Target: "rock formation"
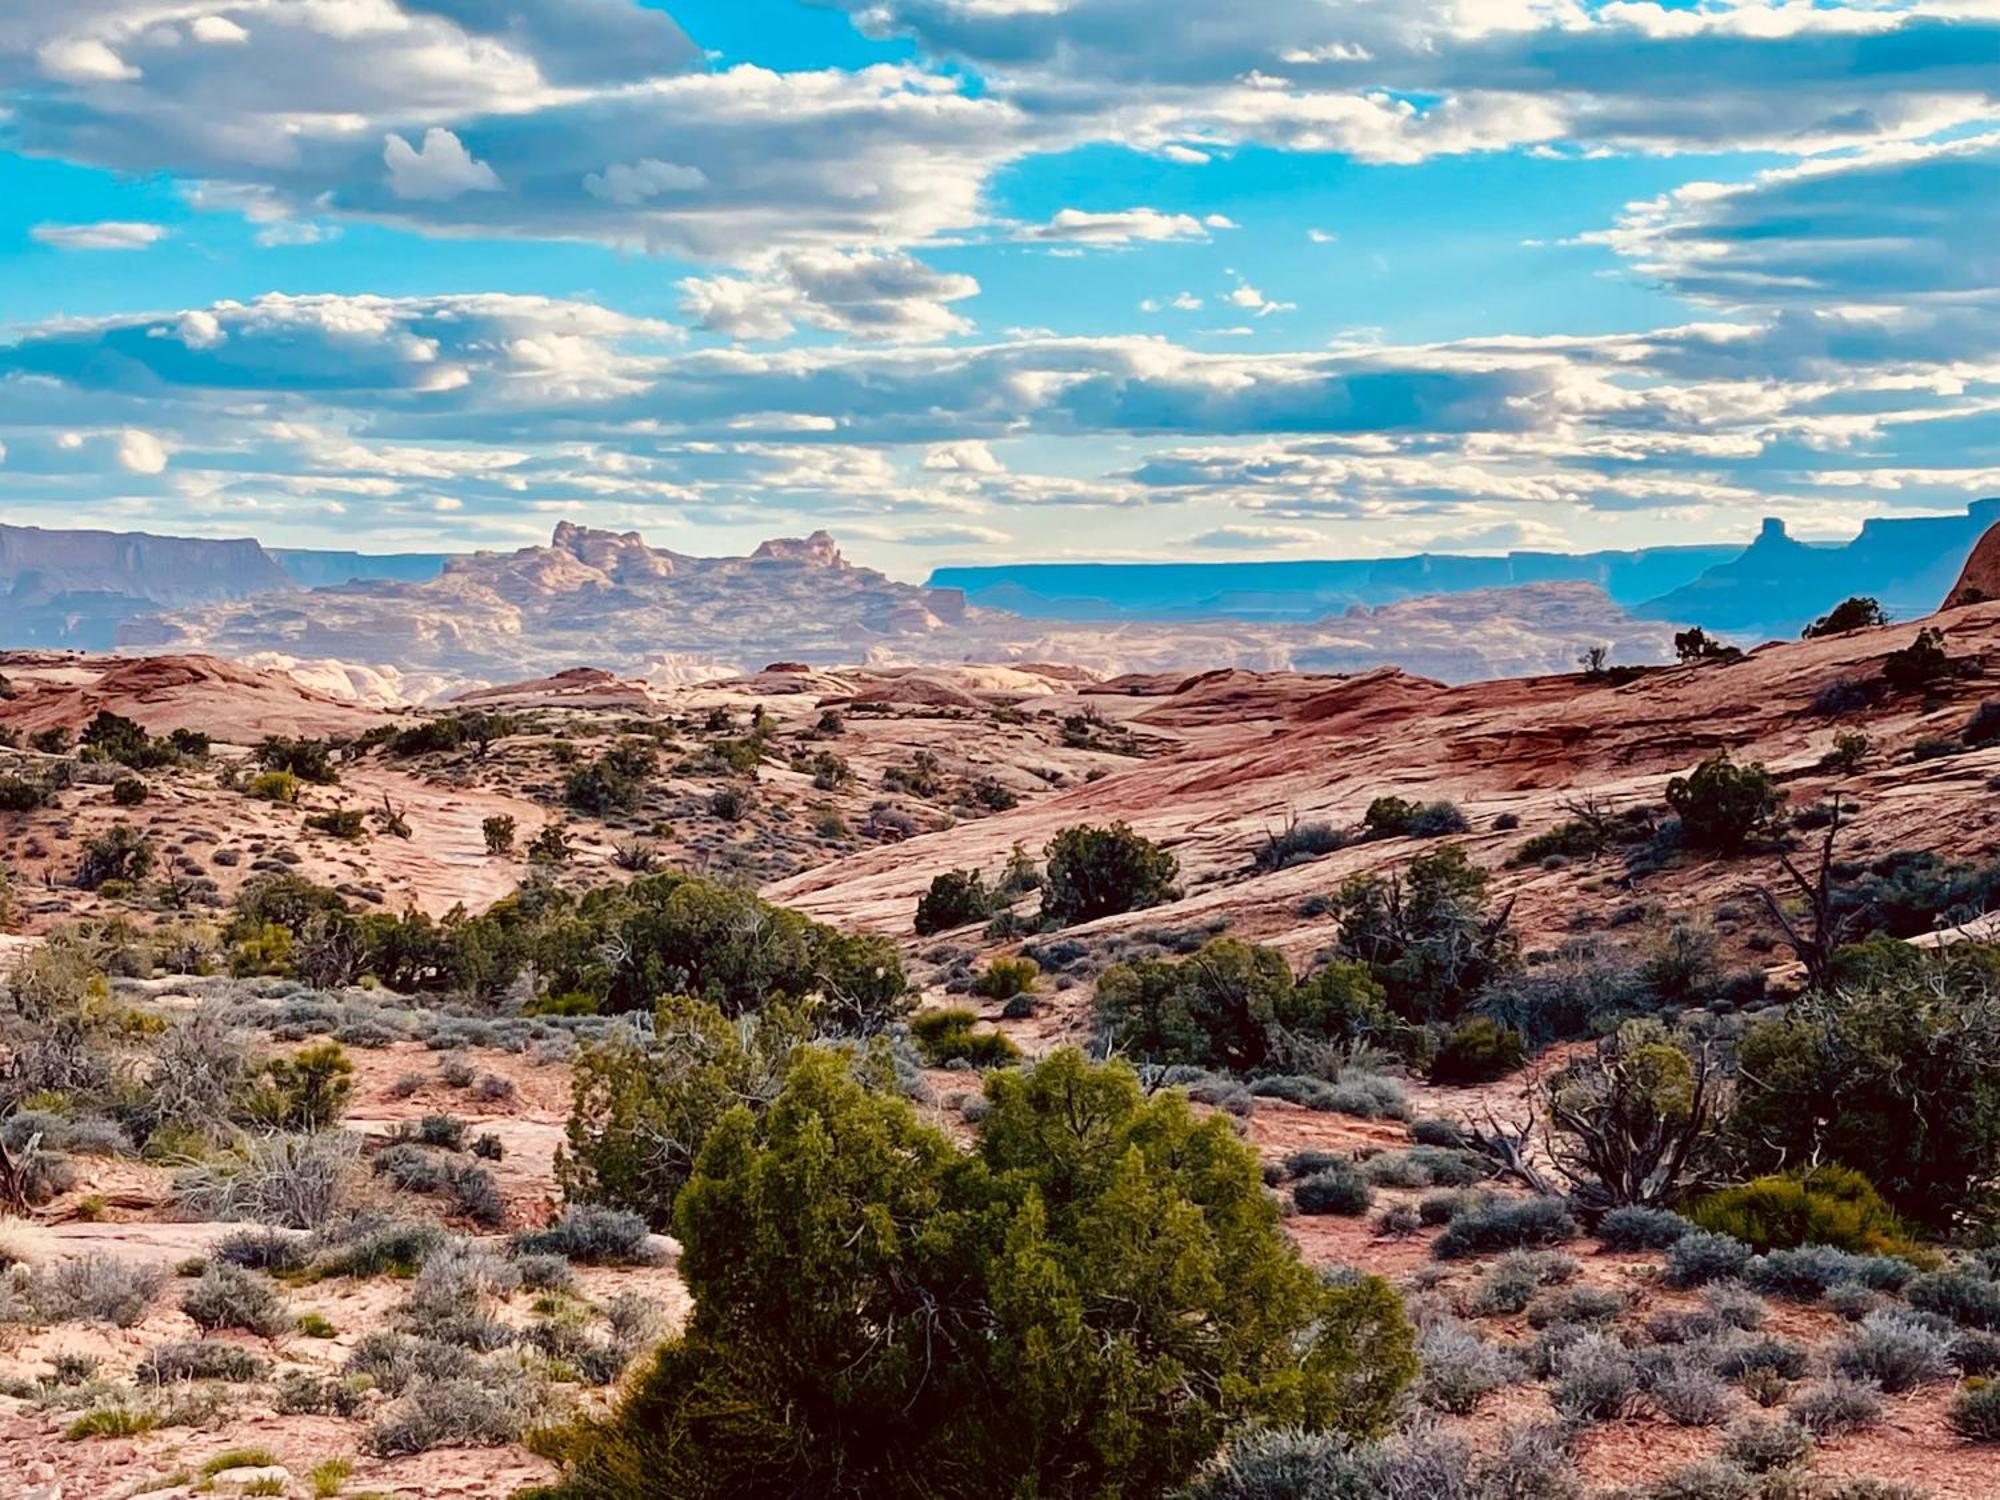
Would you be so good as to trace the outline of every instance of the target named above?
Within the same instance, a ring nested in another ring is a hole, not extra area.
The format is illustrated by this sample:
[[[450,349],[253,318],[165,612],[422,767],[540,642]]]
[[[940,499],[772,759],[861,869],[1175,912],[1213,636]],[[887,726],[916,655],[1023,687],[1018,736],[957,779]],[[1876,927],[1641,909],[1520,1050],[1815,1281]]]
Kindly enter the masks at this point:
[[[0,724],[23,735],[55,727],[79,729],[102,709],[130,718],[155,735],[183,728],[207,733],[218,740],[254,744],[268,735],[319,736],[360,733],[384,720],[381,712],[303,685],[286,674],[197,654],[126,658],[62,653],[0,653],[0,669],[15,696],[0,702]]]
[[[1996,523],[1983,534],[1966,560],[1954,585],[1943,601],[1941,608],[1958,608],[2000,598],[2000,523]]]
[[[962,590],[908,585],[846,561],[829,535],[767,541],[747,557],[701,558],[649,547],[638,534],[593,530],[564,522],[545,546],[453,558],[436,578],[418,583],[384,580],[273,594],[134,620],[120,636],[127,647],[350,664],[392,664],[405,679],[452,692],[592,666],[658,686],[714,679],[781,658],[818,666],[866,662],[875,666],[1062,660],[1099,673],[1228,667],[1349,671],[1392,663],[1447,680],[1568,670],[1585,647],[1607,644],[1620,662],[1660,661],[1669,653],[1669,628],[1632,621],[1592,584],[1573,582],[1419,598],[1310,621],[1252,623],[1218,619],[1103,624],[1034,620],[969,606]]]

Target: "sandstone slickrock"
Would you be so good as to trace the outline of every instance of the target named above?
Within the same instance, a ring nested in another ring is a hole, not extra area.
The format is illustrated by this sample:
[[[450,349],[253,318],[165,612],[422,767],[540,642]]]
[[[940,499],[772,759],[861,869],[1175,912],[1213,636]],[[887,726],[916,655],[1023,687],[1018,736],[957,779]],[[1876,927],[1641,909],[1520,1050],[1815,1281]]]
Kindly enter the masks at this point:
[[[1966,560],[1957,580],[1943,602],[1942,608],[1951,609],[2000,598],[2000,523],[1984,533]]]
[[[255,743],[267,735],[323,735],[359,733],[384,721],[381,712],[303,685],[285,674],[199,654],[123,658],[65,653],[0,653],[0,668],[17,696],[0,703],[0,723],[24,734],[52,727],[79,728],[103,709],[122,715],[158,735],[183,727],[240,743]]]

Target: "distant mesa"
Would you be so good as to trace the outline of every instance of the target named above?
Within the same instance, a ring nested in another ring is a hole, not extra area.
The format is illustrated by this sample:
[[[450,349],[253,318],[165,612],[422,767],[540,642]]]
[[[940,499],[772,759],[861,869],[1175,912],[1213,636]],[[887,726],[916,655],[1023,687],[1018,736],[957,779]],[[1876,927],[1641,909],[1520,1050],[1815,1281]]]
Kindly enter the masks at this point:
[[[1600,586],[1613,602],[1642,619],[1700,625],[1747,640],[1795,636],[1803,625],[1853,593],[1874,596],[1898,619],[1931,612],[1984,532],[2000,520],[2000,498],[1973,502],[1963,515],[1871,518],[1847,544],[1815,544],[1794,539],[1781,519],[1767,517],[1751,546],[1712,544],[1584,553],[1512,552],[1500,556],[1418,555],[1387,559],[1268,562],[998,564],[937,569],[930,582],[964,589],[971,604],[1039,619],[1124,621],[1138,619],[1320,620],[1354,606],[1380,606],[1415,597],[1578,581]]]
[[[742,675],[771,660],[813,671],[857,662],[880,668],[1063,661],[1102,676],[1211,670],[1361,672],[1388,665],[1447,682],[1568,672],[1583,649],[1605,647],[1620,664],[1667,660],[1675,627],[1694,624],[1743,642],[1788,635],[1850,594],[1874,595],[1895,618],[1924,615],[1942,598],[2000,597],[2000,558],[1967,559],[2000,512],[1996,498],[1956,516],[1873,519],[1845,546],[1800,542],[1772,517],[1747,548],[1712,544],[1619,551],[1250,563],[1062,564],[940,569],[919,586],[848,561],[828,532],[766,540],[745,556],[699,557],[649,545],[642,534],[559,522],[545,545],[453,555],[272,552],[256,543],[0,526],[0,647],[116,649],[258,661],[375,702],[435,701],[498,684],[542,684],[540,692],[622,694]],[[581,662],[610,672],[613,682],[587,685],[558,676]]]

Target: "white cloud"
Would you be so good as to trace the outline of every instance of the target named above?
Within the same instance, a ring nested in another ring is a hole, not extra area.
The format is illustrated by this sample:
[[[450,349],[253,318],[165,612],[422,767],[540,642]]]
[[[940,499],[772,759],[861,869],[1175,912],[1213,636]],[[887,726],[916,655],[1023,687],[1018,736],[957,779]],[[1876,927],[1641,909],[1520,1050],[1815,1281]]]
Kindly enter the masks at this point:
[[[116,452],[118,463],[127,472],[143,475],[157,475],[165,469],[167,462],[167,450],[153,434],[139,429],[125,429],[119,436]]]
[[[248,40],[248,33],[241,25],[221,15],[209,15],[196,18],[190,25],[190,33],[195,40],[212,45],[244,45]]]
[[[746,275],[683,279],[680,311],[702,328],[740,340],[765,341],[787,337],[801,324],[866,340],[923,342],[969,332],[972,325],[947,305],[977,295],[979,283],[968,275],[941,272],[906,254],[827,251],[790,252],[765,258]]]
[[[663,194],[692,192],[708,184],[707,176],[701,169],[647,158],[631,164],[615,163],[606,167],[602,173],[592,173],[584,178],[584,187],[591,195],[621,206],[634,207]]]
[[[387,135],[382,153],[391,192],[400,200],[450,201],[468,192],[499,191],[501,182],[488,163],[474,159],[454,132],[434,126],[425,132],[420,147],[414,148],[398,134]]]
[[[962,442],[934,445],[926,453],[922,467],[929,471],[990,475],[1005,472],[1005,467],[984,442],[968,440]]]
[[[1236,286],[1226,294],[1225,300],[1232,305],[1253,312],[1259,319],[1278,312],[1296,310],[1296,304],[1269,299],[1246,280],[1239,277]]]
[[[1860,3],[1809,5],[1737,0],[1696,8],[1627,2],[1585,7],[1566,0],[1410,0],[1391,6],[1372,0],[1182,0],[1081,0],[1029,10],[964,6],[956,0],[837,0],[874,34],[912,36],[929,55],[970,65],[996,89],[1066,122],[1092,110],[1128,144],[1183,160],[1250,143],[1395,161],[1540,143],[1661,152],[1758,148],[1787,152],[1820,151],[1890,135],[1913,140],[1990,113],[1991,56],[2000,21],[1986,5],[1920,0],[1892,7]]]
[[[37,52],[37,60],[41,74],[54,81],[78,85],[130,81],[140,77],[139,70],[130,66],[102,41],[85,37],[61,37],[45,43]]]
[[[1023,240],[1107,245],[1206,239],[1211,231],[1238,228],[1228,217],[1216,213],[1201,218],[1186,213],[1165,213],[1147,206],[1120,211],[1094,212],[1065,207],[1044,224],[1018,226],[1015,236]]]
[[[74,224],[42,223],[32,227],[31,235],[37,242],[61,249],[88,251],[124,251],[144,249],[166,237],[169,231],[161,224],[137,221],[100,221]]]

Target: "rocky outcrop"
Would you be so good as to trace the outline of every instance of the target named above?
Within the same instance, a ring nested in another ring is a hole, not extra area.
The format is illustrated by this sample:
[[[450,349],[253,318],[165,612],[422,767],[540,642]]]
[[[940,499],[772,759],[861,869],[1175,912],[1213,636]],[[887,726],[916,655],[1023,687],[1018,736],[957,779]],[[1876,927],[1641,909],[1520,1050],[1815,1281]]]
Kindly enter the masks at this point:
[[[1593,584],[1575,582],[1422,597],[1308,621],[1258,623],[1215,619],[1119,623],[1034,621],[969,606],[959,589],[911,586],[846,561],[826,533],[767,542],[747,557],[700,558],[652,548],[637,534],[588,529],[564,522],[546,546],[454,558],[436,579],[418,583],[378,580],[178,611],[132,623],[121,639],[132,646],[351,664],[392,664],[408,681],[450,682],[450,691],[548,676],[585,664],[658,687],[738,675],[772,659],[823,667],[863,662],[875,667],[1059,661],[1101,674],[1222,668],[1347,672],[1393,664],[1446,681],[1567,670],[1585,647],[1607,646],[1617,662],[1656,662],[1670,654],[1670,626],[1632,621]]]
[[[155,735],[188,728],[220,741],[253,745],[268,735],[330,735],[359,733],[384,721],[384,713],[303,685],[288,675],[199,654],[132,657],[0,653],[0,668],[16,695],[0,704],[0,724],[23,735],[55,727],[78,729],[103,710],[130,718]]]
[[[2000,523],[1985,532],[1967,558],[1955,584],[1945,598],[1941,607],[1946,609],[1959,608],[2000,598]]]
[[[771,561],[836,569],[848,567],[832,536],[824,530],[817,530],[806,539],[784,538],[765,540],[752,554],[751,561]]]

